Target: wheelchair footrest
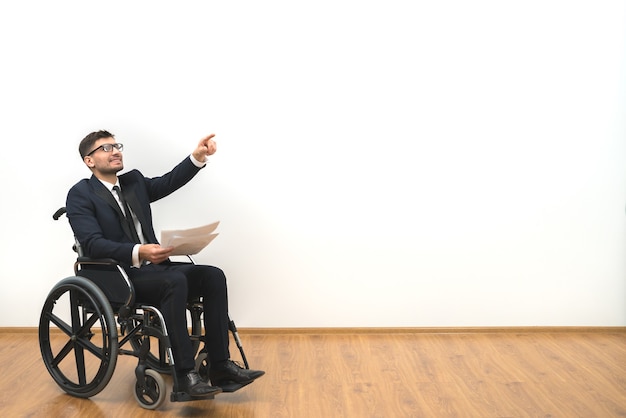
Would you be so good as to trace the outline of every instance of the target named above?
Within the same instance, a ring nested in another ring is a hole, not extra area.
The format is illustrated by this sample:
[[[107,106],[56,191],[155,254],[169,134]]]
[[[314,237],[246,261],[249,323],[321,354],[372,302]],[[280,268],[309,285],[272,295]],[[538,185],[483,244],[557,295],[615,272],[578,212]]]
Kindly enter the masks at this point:
[[[173,402],[182,402],[202,400],[211,400],[215,398],[215,395],[201,396],[193,396],[185,392],[172,392],[170,397],[170,401]]]
[[[229,382],[218,385],[222,390],[222,392],[227,393],[231,393],[236,391],[248,385],[254,381],[252,381],[247,383],[243,383]]]

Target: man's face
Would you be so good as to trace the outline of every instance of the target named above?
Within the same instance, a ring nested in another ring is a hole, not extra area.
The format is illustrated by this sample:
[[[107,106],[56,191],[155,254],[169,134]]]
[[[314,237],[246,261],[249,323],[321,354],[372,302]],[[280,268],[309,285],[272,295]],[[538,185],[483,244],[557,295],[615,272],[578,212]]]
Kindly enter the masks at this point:
[[[106,176],[117,173],[123,169],[123,159],[122,152],[114,146],[109,146],[107,145],[116,144],[115,138],[108,137],[97,140],[87,156],[84,157],[84,161],[87,165],[94,173],[98,178],[98,175]]]

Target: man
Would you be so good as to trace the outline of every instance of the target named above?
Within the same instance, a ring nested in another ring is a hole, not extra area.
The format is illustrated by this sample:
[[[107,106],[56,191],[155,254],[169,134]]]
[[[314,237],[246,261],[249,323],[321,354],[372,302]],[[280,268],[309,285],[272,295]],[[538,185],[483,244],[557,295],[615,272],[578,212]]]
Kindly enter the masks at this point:
[[[91,179],[82,179],[68,191],[66,203],[67,215],[74,233],[86,256],[94,258],[113,258],[125,267],[134,286],[137,302],[159,305],[168,328],[180,390],[196,398],[209,397],[221,391],[221,386],[233,383],[246,384],[263,375],[263,371],[244,369],[231,361],[229,351],[227,289],[225,274],[218,267],[189,264],[174,264],[168,260],[174,248],[160,246],[154,232],[150,203],[169,195],[190,181],[206,165],[207,157],[217,152],[213,134],[202,139],[192,154],[163,176],[147,179],[137,169],[117,176],[123,168],[123,145],[117,142],[112,134],[104,130],[90,133],[80,142],[79,151],[82,159],[92,173]],[[189,299],[199,296],[203,297],[204,319],[207,352],[210,363],[209,377],[211,384],[203,381],[194,369],[195,364],[191,341],[188,334],[186,315],[186,304]]]

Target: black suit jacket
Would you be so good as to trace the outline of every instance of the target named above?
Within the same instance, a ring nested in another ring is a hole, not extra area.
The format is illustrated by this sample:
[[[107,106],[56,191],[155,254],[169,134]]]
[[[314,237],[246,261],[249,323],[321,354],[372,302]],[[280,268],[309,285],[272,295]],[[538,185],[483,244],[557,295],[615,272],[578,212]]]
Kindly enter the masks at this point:
[[[112,193],[93,175],[90,179],[83,179],[73,186],[68,193],[66,201],[66,213],[74,233],[81,246],[85,256],[96,258],[113,258],[126,265],[132,265],[132,249],[134,245],[128,225],[123,220],[123,214]],[[152,178],[144,177],[137,169],[118,176],[121,188],[128,203],[141,224],[144,236],[151,243],[158,243],[153,227],[150,203],[169,195],[190,181],[201,170],[191,162],[190,158],[186,158],[171,171],[163,176]]]

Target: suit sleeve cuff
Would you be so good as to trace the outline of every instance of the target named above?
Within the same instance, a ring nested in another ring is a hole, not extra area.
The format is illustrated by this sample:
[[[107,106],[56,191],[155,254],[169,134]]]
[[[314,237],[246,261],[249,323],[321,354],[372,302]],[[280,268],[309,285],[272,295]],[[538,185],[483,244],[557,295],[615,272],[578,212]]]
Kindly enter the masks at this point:
[[[204,167],[207,163],[208,162],[208,158],[203,162],[198,161],[193,155],[192,153],[190,156],[190,159],[195,166],[199,168],[200,168]]]

